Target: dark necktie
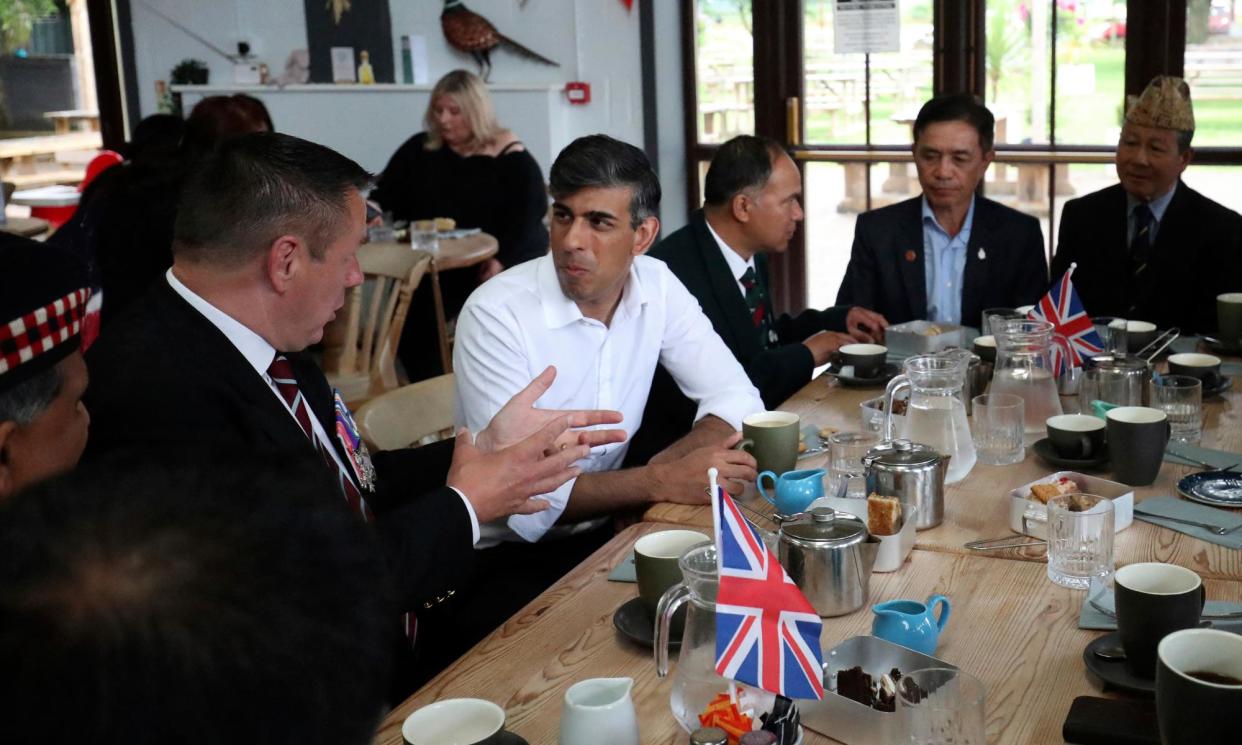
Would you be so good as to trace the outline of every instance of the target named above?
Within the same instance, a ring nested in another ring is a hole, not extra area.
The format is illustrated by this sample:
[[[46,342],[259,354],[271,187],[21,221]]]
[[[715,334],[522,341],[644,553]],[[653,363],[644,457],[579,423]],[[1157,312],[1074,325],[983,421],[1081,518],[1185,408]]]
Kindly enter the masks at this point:
[[[756,273],[753,267],[748,267],[739,281],[745,291],[745,301],[751,314],[754,325],[761,333],[761,343],[765,348],[769,346],[771,341],[769,336],[770,321],[767,313],[765,293],[758,283]]]
[[[350,508],[366,522],[370,522],[373,516],[369,507],[349,475],[340,467],[330,451],[330,446],[324,443],[316,436],[311,422],[309,408],[296,380],[291,364],[285,356],[278,353],[268,369],[268,373],[277,389],[304,432],[331,472],[336,478]]]
[[[1151,229],[1154,222],[1154,216],[1148,204],[1138,204],[1133,211],[1135,229],[1129,248],[1135,276],[1144,270],[1152,255],[1152,248]]]

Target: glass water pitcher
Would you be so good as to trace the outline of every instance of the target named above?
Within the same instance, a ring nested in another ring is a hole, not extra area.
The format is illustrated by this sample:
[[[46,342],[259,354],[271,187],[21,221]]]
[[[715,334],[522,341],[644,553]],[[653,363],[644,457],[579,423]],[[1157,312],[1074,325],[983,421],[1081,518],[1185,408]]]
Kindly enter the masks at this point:
[[[897,437],[929,446],[950,459],[945,479],[946,484],[956,483],[965,477],[976,463],[976,453],[969,426],[963,394],[967,367],[962,358],[948,355],[920,355],[906,359],[902,373],[889,382],[885,393],[886,439],[891,441]],[[910,398],[901,432],[896,432],[892,415],[894,394],[906,387],[910,387]]]
[[[1063,413],[1051,360],[1051,345],[1054,326],[1048,321],[1029,319],[997,321],[992,324],[997,347],[997,355],[990,392],[995,393],[1012,393],[1024,398],[1025,432],[1031,434],[1043,432],[1047,418]]]

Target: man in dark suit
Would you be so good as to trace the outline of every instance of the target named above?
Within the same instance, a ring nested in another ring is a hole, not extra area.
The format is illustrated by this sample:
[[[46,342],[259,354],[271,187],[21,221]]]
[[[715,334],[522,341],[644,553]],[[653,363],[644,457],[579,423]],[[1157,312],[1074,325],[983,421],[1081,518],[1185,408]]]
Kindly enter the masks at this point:
[[[1048,291],[1048,271],[1042,232],[1037,219],[977,195],[976,190],[993,158],[994,116],[971,95],[961,94],[935,97],[924,105],[915,120],[913,154],[923,196],[858,215],[851,258],[837,298],[838,304],[856,304],[882,313],[893,324],[919,319],[972,326],[979,325],[983,310],[994,307],[1013,307],[1035,303]]]
[[[320,371],[301,351],[322,338],[322,330],[343,304],[345,290],[363,281],[355,255],[366,236],[364,190],[370,179],[357,164],[327,148],[284,135],[264,133],[231,140],[202,162],[185,185],[175,227],[173,268],[103,334],[86,359],[93,381],[87,400],[95,421],[86,459],[124,450],[155,451],[157,457],[188,459],[238,452],[305,455],[308,468],[320,469],[335,482],[352,510],[374,527],[398,581],[403,610],[423,611],[446,598],[469,565],[481,522],[544,510],[548,504],[528,497],[550,491],[578,473],[571,463],[587,455],[589,445],[615,441],[616,434],[566,432],[566,427],[618,421],[615,412],[558,412],[533,409],[533,402],[551,381],[551,369],[515,397],[474,440],[463,430],[453,444],[376,454],[373,462],[358,443],[351,416]]]
[[[1216,295],[1242,289],[1242,216],[1188,187],[1179,179],[1194,155],[1190,145],[1195,126],[1189,88],[1180,78],[1157,76],[1127,114],[1114,159],[1120,183],[1066,203],[1062,214],[1057,251],[1053,259],[1053,276],[1058,276],[1076,264],[1073,281],[1085,308],[1093,315],[1150,321],[1163,328],[1176,326],[1187,332],[1208,332],[1216,328]]]
[[[792,160],[775,141],[743,134],[723,144],[714,155],[705,179],[705,207],[692,215],[689,224],[663,239],[647,255],[663,260],[697,300],[716,331],[745,370],[769,409],[776,408],[809,381],[814,368],[825,364],[840,346],[856,341],[881,341],[887,324],[883,316],[862,308],[837,307],[776,316],[771,313],[767,252],[784,252],[804,214],[801,207],[801,177]],[[640,432],[632,439],[630,463],[645,462],[690,428],[696,409],[662,366],[656,369]]]

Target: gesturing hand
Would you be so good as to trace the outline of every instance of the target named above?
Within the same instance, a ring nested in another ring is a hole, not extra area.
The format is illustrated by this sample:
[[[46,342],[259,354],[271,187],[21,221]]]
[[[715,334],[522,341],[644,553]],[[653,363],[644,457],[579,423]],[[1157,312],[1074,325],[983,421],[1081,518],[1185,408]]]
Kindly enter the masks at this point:
[[[615,424],[622,421],[622,415],[619,411],[601,410],[560,410],[535,408],[535,403],[549,389],[556,377],[556,367],[549,366],[527,386],[512,397],[496,414],[475,440],[475,446],[484,452],[494,452],[516,444],[558,418],[568,417],[568,428],[579,428],[602,424]],[[558,450],[577,444],[595,446],[625,441],[627,435],[623,429],[597,429],[599,430],[566,431],[553,443]]]
[[[571,464],[589,454],[588,444],[567,445],[563,448],[553,446],[562,435],[575,435],[569,430],[571,416],[556,417],[533,434],[510,446],[491,452],[485,452],[472,442],[470,433],[464,428],[458,432],[447,484],[462,492],[470,502],[480,523],[488,522],[515,514],[531,514],[549,508],[547,500],[530,498],[554,490],[579,474],[580,469]]]
[[[889,324],[883,315],[859,306],[851,307],[847,314],[846,325],[847,331],[855,340],[866,343],[879,343],[883,341],[885,336],[885,331]]]

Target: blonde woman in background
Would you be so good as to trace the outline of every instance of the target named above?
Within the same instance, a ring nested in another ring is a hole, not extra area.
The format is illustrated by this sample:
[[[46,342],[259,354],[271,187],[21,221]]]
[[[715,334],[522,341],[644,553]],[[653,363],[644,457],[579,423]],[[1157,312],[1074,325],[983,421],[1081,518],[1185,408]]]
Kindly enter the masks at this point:
[[[546,191],[540,167],[514,134],[499,123],[484,82],[475,74],[458,69],[445,75],[435,85],[424,118],[425,130],[411,137],[392,155],[371,197],[396,220],[415,220],[445,217],[454,219],[458,228],[478,228],[498,239],[498,255],[482,265],[443,273],[441,279],[447,316],[454,317],[471,291],[479,284],[513,265],[544,254],[548,247],[548,234],[543,222],[547,209]],[[435,347],[430,292],[425,287],[416,292],[399,351],[411,381],[442,373],[438,356],[427,352]]]

